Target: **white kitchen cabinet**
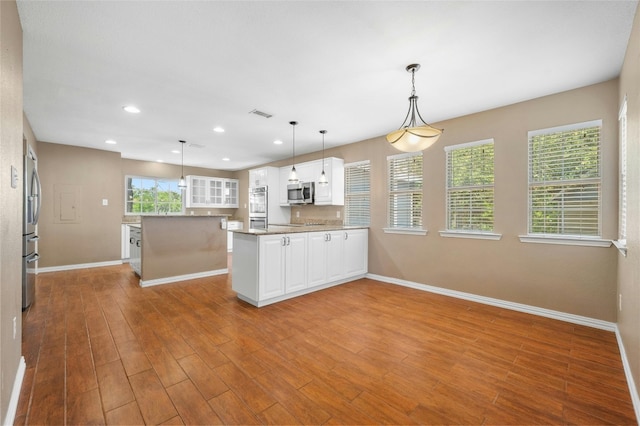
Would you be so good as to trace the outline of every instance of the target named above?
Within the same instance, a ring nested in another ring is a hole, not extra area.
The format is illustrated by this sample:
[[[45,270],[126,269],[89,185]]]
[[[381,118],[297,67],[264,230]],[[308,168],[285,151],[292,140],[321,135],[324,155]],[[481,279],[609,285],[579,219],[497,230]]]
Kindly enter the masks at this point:
[[[129,225],[122,224],[121,229],[121,256],[122,260],[128,261],[130,257],[130,229]]]
[[[290,173],[291,167],[282,167],[279,171],[279,200],[280,206],[289,206],[288,199],[288,193],[287,188],[289,175]]]
[[[233,250],[233,232],[231,231],[238,230],[242,230],[243,228],[243,222],[239,221],[227,221],[227,246],[228,252],[232,252]]]
[[[285,234],[275,233],[257,234],[250,232],[234,232],[233,239],[232,288],[240,299],[259,307],[302,295],[364,277],[367,273],[368,249],[368,229],[340,229],[307,232],[294,228]]]
[[[259,187],[268,186],[268,174],[269,172],[267,167],[261,167],[263,168],[253,169],[249,170],[249,188],[254,188]]]
[[[328,184],[324,185],[319,185],[318,181],[322,171],[322,160],[318,160],[318,172],[314,179],[315,183],[315,200],[314,204],[319,205],[344,205],[344,160],[334,157],[324,158],[324,168],[325,174],[328,180]]]
[[[132,269],[138,276],[141,276],[141,247],[142,243],[141,234],[141,228],[136,226],[130,226],[130,239],[129,237],[130,245],[130,258],[129,262]]]
[[[327,185],[321,186],[318,183],[322,170],[323,160],[317,160],[296,164],[299,181],[304,182],[314,182],[315,193],[314,198],[314,204],[319,205],[344,205],[344,160],[333,157],[328,157],[324,159],[324,170],[329,182]],[[291,168],[290,164],[289,166],[280,167],[280,189],[281,193],[280,200],[280,205],[288,205],[286,189]]]
[[[368,229],[343,230],[343,250],[344,274],[345,278],[349,278],[366,274],[368,271]]]
[[[278,234],[259,237],[258,270],[258,295],[260,301],[300,290],[306,288],[306,246],[307,236],[304,232],[296,234]]]
[[[343,254],[343,231],[321,232],[312,232],[308,233],[307,248],[308,246],[308,264],[307,287],[313,287],[318,286],[326,283],[342,279],[344,275]]]
[[[186,205],[187,208],[203,207],[226,208],[238,208],[238,179],[233,179],[212,177],[194,176],[187,176]]]

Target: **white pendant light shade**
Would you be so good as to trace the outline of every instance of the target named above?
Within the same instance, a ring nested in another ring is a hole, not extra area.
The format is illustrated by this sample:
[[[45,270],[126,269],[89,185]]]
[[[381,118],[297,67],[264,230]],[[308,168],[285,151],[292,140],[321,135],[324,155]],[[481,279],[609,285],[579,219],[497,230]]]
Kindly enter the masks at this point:
[[[327,132],[326,130],[321,130],[318,132],[322,134],[322,171],[320,176],[318,180],[318,185],[323,186],[328,185],[328,181],[324,168],[324,137]]]
[[[184,146],[187,142],[183,140],[179,140],[182,146],[182,150],[181,169],[181,177],[179,181],[178,186],[180,189],[186,189],[187,186],[186,181],[184,175]]]
[[[419,112],[417,104],[418,96],[415,95],[415,72],[420,68],[420,64],[410,64],[405,69],[412,74],[412,92],[409,98],[410,106],[404,121],[399,129],[389,133],[386,137],[388,142],[395,148],[401,151],[408,152],[414,152],[423,150],[429,147],[437,141],[444,130],[435,128],[424,121]],[[422,125],[417,121],[418,117],[422,121]]]
[[[292,143],[293,141],[292,167],[289,177],[288,182],[291,184],[295,184],[299,182],[296,169],[295,166],[295,126],[299,123],[295,121],[292,121],[288,123],[292,126],[293,132],[293,134]]]

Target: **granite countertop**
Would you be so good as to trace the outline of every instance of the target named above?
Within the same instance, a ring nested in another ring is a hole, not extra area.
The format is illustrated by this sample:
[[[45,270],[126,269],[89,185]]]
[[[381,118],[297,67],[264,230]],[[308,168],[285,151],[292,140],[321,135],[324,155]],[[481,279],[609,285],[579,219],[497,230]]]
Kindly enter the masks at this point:
[[[283,234],[307,232],[330,231],[334,231],[358,229],[368,229],[368,226],[355,226],[333,225],[325,225],[327,224],[316,225],[282,224],[284,225],[269,225],[267,229],[230,230],[232,232],[253,235],[268,235]]]

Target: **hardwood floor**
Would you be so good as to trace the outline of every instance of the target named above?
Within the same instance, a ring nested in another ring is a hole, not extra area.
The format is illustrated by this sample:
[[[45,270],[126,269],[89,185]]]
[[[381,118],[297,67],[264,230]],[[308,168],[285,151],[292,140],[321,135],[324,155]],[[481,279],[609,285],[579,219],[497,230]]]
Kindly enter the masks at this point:
[[[142,289],[127,264],[120,266],[41,274],[37,278],[37,302],[23,314],[23,351],[27,366],[15,424],[495,424],[637,424],[614,333],[603,331],[364,279],[259,309],[237,300],[227,275]]]

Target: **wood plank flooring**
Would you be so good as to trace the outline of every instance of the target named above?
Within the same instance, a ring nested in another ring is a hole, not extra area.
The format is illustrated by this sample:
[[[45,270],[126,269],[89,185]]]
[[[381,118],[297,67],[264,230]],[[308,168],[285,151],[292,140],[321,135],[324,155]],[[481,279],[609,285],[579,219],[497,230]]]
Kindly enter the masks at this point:
[[[23,351],[27,366],[15,424],[521,424],[637,424],[615,337],[613,333],[364,279],[259,309],[237,300],[228,275],[142,289],[128,265],[42,274],[38,275],[37,302],[23,314]]]

